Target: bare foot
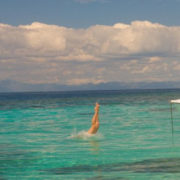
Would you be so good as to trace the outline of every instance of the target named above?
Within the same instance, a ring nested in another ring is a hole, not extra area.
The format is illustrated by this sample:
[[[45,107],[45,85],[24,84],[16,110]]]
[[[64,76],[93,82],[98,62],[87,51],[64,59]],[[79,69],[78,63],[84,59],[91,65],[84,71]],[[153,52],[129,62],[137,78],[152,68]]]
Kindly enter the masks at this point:
[[[95,111],[96,112],[100,111],[99,110],[100,105],[96,102]]]

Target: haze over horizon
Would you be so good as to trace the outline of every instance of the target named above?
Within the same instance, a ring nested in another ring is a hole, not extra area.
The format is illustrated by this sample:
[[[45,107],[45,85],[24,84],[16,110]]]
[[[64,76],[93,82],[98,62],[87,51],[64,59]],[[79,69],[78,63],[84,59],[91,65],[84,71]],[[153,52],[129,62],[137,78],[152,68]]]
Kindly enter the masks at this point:
[[[180,4],[180,0],[154,0],[150,1],[140,0],[129,0],[125,1],[107,0],[54,0],[50,1],[46,0],[41,0],[24,2],[23,0],[6,1],[0,1],[0,81],[8,79],[30,84],[47,84],[52,83],[70,85],[84,85],[90,83],[94,84],[116,82],[136,83],[143,82],[180,82],[180,14],[179,8]]]

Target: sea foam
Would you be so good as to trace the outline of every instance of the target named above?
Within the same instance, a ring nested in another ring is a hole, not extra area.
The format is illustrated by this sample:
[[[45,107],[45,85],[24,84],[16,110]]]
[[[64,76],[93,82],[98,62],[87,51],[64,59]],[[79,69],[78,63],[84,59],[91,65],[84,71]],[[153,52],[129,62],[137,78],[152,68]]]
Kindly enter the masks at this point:
[[[80,139],[84,140],[93,139],[97,139],[95,140],[102,139],[103,138],[102,134],[99,133],[95,134],[90,134],[86,131],[82,130],[84,131],[76,132],[76,131],[71,134],[68,138],[69,139]]]

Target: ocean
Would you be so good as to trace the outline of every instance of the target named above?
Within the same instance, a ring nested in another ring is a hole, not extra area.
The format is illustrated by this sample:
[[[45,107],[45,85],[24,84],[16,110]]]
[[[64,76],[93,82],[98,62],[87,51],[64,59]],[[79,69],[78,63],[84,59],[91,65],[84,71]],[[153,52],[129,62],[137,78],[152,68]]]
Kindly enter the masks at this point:
[[[89,91],[55,92],[35,92],[13,93],[0,93],[0,180],[54,180],[58,179],[67,180],[132,180],[163,180],[176,180],[180,179],[180,105],[173,104],[174,135],[172,136],[170,100],[180,98],[180,89],[166,89],[164,90],[131,90],[109,91]],[[100,102],[100,110],[99,114],[100,126],[98,133],[89,137],[86,132],[90,127],[92,118],[94,111],[94,106],[96,102]]]

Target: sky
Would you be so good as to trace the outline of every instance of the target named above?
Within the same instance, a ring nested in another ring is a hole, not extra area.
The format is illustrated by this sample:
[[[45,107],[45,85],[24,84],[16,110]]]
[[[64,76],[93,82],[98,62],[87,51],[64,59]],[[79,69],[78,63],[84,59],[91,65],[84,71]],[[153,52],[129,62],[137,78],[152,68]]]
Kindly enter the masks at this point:
[[[9,79],[29,83],[53,83],[75,85],[90,83],[123,82],[139,82],[143,81],[147,82],[176,81],[180,81],[180,0],[35,0],[0,0],[0,80],[4,80]]]

